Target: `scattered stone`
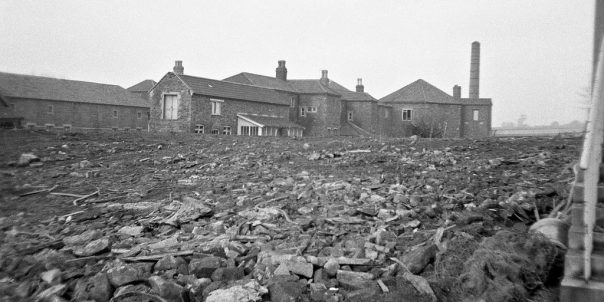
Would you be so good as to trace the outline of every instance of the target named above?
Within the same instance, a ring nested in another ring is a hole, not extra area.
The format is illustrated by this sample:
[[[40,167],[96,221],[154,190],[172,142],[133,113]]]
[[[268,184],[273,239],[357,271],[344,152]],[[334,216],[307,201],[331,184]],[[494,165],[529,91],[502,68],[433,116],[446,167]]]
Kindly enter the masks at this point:
[[[89,278],[85,278],[79,279],[75,286],[73,298],[76,302],[77,301],[93,300],[97,302],[106,302],[110,300],[113,294],[113,290],[111,284],[110,284],[106,274],[101,272]]]
[[[189,272],[194,275],[198,278],[210,278],[215,270],[221,267],[222,259],[218,257],[212,256],[199,259],[192,259],[189,264]]]
[[[300,262],[290,261],[286,261],[288,262],[284,262],[287,266],[289,272],[303,276],[307,278],[311,278],[313,274],[314,271],[313,266],[311,263]]]
[[[140,236],[144,228],[143,226],[125,226],[118,230],[119,235],[120,234],[132,236]]]
[[[339,262],[332,258],[327,261],[323,267],[324,271],[331,277],[337,276],[336,275],[337,273],[340,268]]]
[[[416,274],[421,273],[428,264],[434,261],[438,248],[436,244],[432,243],[428,243],[427,245],[421,246],[415,249],[404,254],[401,260],[404,263],[411,273]]]
[[[111,244],[109,238],[102,238],[93,241],[87,244],[83,247],[78,247],[74,248],[73,253],[77,256],[83,257],[95,255],[109,249]]]
[[[154,271],[157,272],[171,270],[176,270],[177,274],[188,275],[188,266],[186,262],[183,258],[179,257],[175,257],[171,255],[166,255],[156,263],[154,267]]]
[[[239,267],[234,267],[230,268],[219,268],[214,271],[211,276],[212,281],[232,281],[241,279],[245,276],[244,271],[244,269]]]
[[[32,153],[25,153],[21,154],[18,160],[17,165],[23,167],[29,165],[30,163],[40,161],[40,158]]]
[[[262,300],[262,296],[268,293],[267,289],[259,284],[257,280],[252,280],[247,282],[242,285],[235,285],[225,289],[218,289],[211,292],[205,301],[208,302],[245,302],[260,301]]]
[[[304,301],[303,297],[306,293],[306,285],[299,282],[287,281],[278,281],[269,285],[268,288],[270,295],[270,300],[273,302],[283,302],[300,301]]]
[[[181,302],[183,298],[184,288],[176,283],[175,282],[166,280],[159,276],[153,276],[148,279],[149,284],[151,285],[152,291],[156,293],[163,298],[171,302]]]
[[[62,281],[62,277],[61,270],[56,268],[51,270],[41,273],[41,279],[47,283],[51,285],[56,285],[61,283]]]
[[[111,284],[115,287],[122,286],[131,283],[139,281],[144,281],[149,277],[150,273],[150,265],[142,263],[126,264],[119,264],[107,270],[107,276]]]
[[[374,284],[376,281],[372,281],[374,277],[372,274],[363,272],[348,271],[342,270],[338,270],[336,278],[340,285],[345,288],[351,290],[355,290],[364,288],[368,286],[368,284]]]
[[[68,236],[63,239],[63,243],[67,246],[72,246],[83,245],[88,243],[94,240],[98,239],[102,237],[102,233],[100,231],[96,230],[88,230],[78,235]]]

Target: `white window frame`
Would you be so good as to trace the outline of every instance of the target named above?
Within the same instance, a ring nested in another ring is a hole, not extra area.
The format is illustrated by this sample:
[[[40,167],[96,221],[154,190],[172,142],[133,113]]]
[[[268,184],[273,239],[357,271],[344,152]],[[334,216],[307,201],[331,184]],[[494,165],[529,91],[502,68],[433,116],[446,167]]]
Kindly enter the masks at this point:
[[[317,111],[317,107],[315,106],[311,106],[307,107],[307,112],[310,113],[316,113]]]
[[[223,126],[223,129],[222,134],[225,135],[231,135],[232,133],[231,126]]]
[[[205,126],[202,124],[196,124],[195,126],[194,133],[199,134],[204,134],[205,132]]]
[[[219,130],[215,128],[211,130],[211,134],[214,135],[218,135],[219,134]]]
[[[50,123],[46,123],[48,124],[45,124],[45,130],[50,131],[54,129],[55,127],[55,125]]]
[[[68,132],[72,130],[72,125],[70,124],[63,124],[63,130]]]
[[[210,99],[211,105],[211,115],[213,115],[220,116],[221,114],[222,103],[224,103],[224,100],[218,99]]]
[[[479,110],[477,109],[473,109],[472,113],[473,113],[472,119],[474,120],[472,121],[479,121]]]
[[[404,121],[412,121],[413,119],[413,109],[403,108],[401,111],[401,120]],[[409,114],[404,114],[407,112]]]
[[[162,93],[161,106],[161,116],[163,120],[176,120],[179,118],[178,115],[178,109],[180,101],[180,94],[176,93]],[[166,109],[166,102],[168,97],[173,97],[172,102],[172,107],[169,108],[172,109],[168,112]]]
[[[112,117],[115,119],[119,118],[119,114],[117,109],[114,109],[112,113]]]
[[[305,117],[306,115],[306,107],[300,107],[300,115],[301,117]]]
[[[296,97],[291,97],[290,102],[290,108],[295,108],[296,106],[295,107],[296,103]]]
[[[353,116],[353,111],[348,111],[347,114],[347,120],[349,121],[353,121],[354,115]]]

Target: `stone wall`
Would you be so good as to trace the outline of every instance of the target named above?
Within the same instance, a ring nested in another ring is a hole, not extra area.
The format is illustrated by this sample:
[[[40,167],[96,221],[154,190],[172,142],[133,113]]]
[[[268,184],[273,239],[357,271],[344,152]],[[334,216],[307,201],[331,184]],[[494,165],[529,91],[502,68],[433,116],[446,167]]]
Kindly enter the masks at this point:
[[[422,125],[425,127],[439,127],[444,130],[444,137],[460,137],[461,113],[461,105],[437,104],[430,104],[419,103],[415,104],[393,104],[391,130],[392,136],[397,137],[407,137],[413,135],[414,126]],[[412,121],[402,121],[402,109],[412,109]]]
[[[150,92],[150,131],[169,132],[188,132],[191,128],[191,118],[190,114],[191,110],[191,95],[188,87],[175,75],[169,72]],[[162,107],[164,94],[178,94],[178,101],[177,120],[165,120],[163,117],[163,109]]]
[[[376,133],[378,130],[378,107],[376,102],[366,101],[345,101],[346,105],[346,114],[351,111],[353,114],[353,118],[352,122],[358,126],[371,133]]]
[[[462,127],[461,136],[471,138],[475,138],[486,137],[490,135],[491,131],[491,105],[464,105],[462,111]],[[476,122],[473,118],[474,110],[478,110],[478,119]]]
[[[306,112],[306,116],[300,116],[300,108],[298,110],[298,118],[297,123],[305,127],[304,136],[322,136],[333,135],[333,131],[328,131],[328,129],[338,129],[337,132],[341,128],[343,105],[341,100],[339,97],[325,94],[301,94],[299,101],[299,107],[317,107],[317,112]]]

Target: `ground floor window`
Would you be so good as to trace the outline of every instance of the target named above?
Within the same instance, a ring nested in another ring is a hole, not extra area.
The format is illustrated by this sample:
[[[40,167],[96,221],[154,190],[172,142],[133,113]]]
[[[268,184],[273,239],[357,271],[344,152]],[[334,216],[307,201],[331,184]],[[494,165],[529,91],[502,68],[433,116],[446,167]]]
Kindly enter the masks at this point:
[[[118,131],[118,127],[113,127],[112,130],[114,131]]]
[[[479,110],[473,110],[473,121],[478,121],[479,119]]]
[[[255,126],[241,126],[241,135],[248,136],[258,136],[259,132],[259,127]]]
[[[125,127],[123,130],[123,131],[127,131],[125,132],[130,131],[130,128],[129,127]]]
[[[204,134],[204,125],[200,124],[197,124],[195,127],[194,132],[197,134]]]
[[[27,123],[25,127],[31,130],[35,129],[36,125],[36,123]]]
[[[53,124],[45,124],[45,129],[48,131],[50,131],[54,129],[55,125]]]
[[[412,119],[412,110],[410,109],[402,109],[402,120],[405,121],[411,121]]]
[[[219,134],[219,130],[217,129],[212,129],[211,132],[211,134],[215,135]]]
[[[68,124],[64,124],[63,127],[64,131],[71,131],[72,127],[72,125]]]
[[[223,129],[223,135],[231,135],[231,127],[229,126],[224,126]]]
[[[353,119],[353,112],[351,111],[349,111],[347,115],[347,117],[348,121],[352,121]]]

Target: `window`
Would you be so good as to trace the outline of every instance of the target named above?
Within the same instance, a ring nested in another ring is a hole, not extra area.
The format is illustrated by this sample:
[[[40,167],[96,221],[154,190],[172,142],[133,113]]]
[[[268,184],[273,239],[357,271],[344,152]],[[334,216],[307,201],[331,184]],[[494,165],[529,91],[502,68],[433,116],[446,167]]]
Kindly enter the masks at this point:
[[[142,119],[142,113],[143,112],[137,111],[137,119]]]
[[[317,107],[313,106],[309,106],[311,107],[307,107],[307,112],[312,113],[316,113],[317,111]]]
[[[118,127],[112,127],[113,132],[114,131],[118,131]]]
[[[258,136],[259,130],[260,129],[256,126],[251,126],[250,129],[250,136]]]
[[[300,116],[305,117],[306,115],[306,108],[304,107],[300,107]]]
[[[113,110],[113,118],[118,118],[118,111],[117,110]]]
[[[68,132],[71,131],[72,127],[72,125],[68,124],[64,124],[63,127],[64,131]]]
[[[296,103],[296,99],[295,97],[291,97],[290,102],[290,107],[293,108],[295,107]]]
[[[479,110],[473,110],[473,121],[478,121],[479,119]]]
[[[352,121],[353,119],[353,112],[351,111],[349,111],[347,115],[347,119],[348,121]]]
[[[219,130],[217,129],[212,129],[211,132],[211,134],[216,135],[220,134],[219,133]]]
[[[142,131],[142,127],[136,127],[137,132],[138,131]]]
[[[48,131],[50,131],[54,129],[54,124],[45,124],[45,129]]]
[[[249,128],[251,127],[247,126],[241,126],[240,130],[240,135],[247,135],[245,136],[249,135],[249,130],[250,132]]]
[[[386,117],[384,118],[389,118],[389,112],[390,111],[386,110],[384,116]]]
[[[231,135],[231,127],[229,126],[225,126],[224,125],[222,134],[225,135]]]
[[[26,124],[26,128],[30,129],[31,130],[35,129],[36,125],[36,123],[32,123],[30,122]]]
[[[170,94],[166,94],[163,99],[162,110],[162,118],[168,120],[174,120],[178,119],[178,95]]]
[[[128,127],[126,127],[122,130],[126,132],[130,131],[130,128]]]
[[[198,134],[204,134],[204,125],[200,124],[197,124],[194,130],[195,133]]]
[[[54,106],[52,105],[48,105],[47,109],[47,113],[49,114],[53,114],[54,112]]]
[[[15,103],[11,103],[10,106],[11,111],[16,112],[16,105]]]
[[[211,109],[212,115],[221,115],[221,106],[223,102],[223,100],[214,99],[210,99],[212,108]]]
[[[412,110],[410,109],[402,109],[402,120],[405,121],[411,121],[412,119]]]

